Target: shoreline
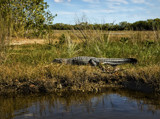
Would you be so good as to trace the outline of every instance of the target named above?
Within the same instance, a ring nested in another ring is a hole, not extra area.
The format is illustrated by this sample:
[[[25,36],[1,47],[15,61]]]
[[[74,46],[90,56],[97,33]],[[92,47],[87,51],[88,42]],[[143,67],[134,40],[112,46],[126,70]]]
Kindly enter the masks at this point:
[[[60,70],[59,68],[58,70],[59,65],[56,65],[53,64],[46,66],[30,67],[26,68],[17,66],[9,68],[10,67],[6,67],[7,72],[1,72],[0,89],[0,95],[25,94],[43,93],[47,93],[76,92],[92,92],[96,93],[101,92],[102,89],[109,88],[118,88],[127,89],[135,91],[138,91],[146,93],[153,93],[160,94],[160,70],[159,66],[152,66],[140,68],[135,67],[128,70],[116,73],[111,74],[107,73],[103,73],[95,68],[93,69],[92,67],[88,66],[69,66],[71,65],[61,66]],[[153,68],[158,68],[158,70],[151,72]],[[27,73],[28,71],[29,70],[33,73]],[[1,66],[1,70],[3,70]],[[22,72],[19,71],[24,71]]]

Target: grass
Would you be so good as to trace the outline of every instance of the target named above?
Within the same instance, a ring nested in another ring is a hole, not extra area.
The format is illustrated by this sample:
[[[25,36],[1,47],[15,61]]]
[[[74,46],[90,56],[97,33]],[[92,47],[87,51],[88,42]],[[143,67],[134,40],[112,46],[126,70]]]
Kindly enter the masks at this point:
[[[159,65],[160,53],[160,44],[159,46],[160,41],[156,41],[152,40],[151,41],[147,40],[140,41],[138,42],[134,42],[134,39],[129,38],[125,37],[121,37],[119,40],[113,41],[108,39],[108,36],[103,36],[100,40],[100,36],[99,39],[92,39],[92,41],[86,40],[88,41],[77,42],[73,42],[69,36],[60,36],[61,41],[59,43],[53,44],[36,44],[28,45],[14,46],[10,47],[10,51],[9,54],[10,54],[7,59],[6,64],[11,63],[17,63],[17,62],[30,65],[44,64],[51,63],[54,58],[60,57],[64,57],[85,56],[105,57],[109,58],[116,57],[133,57],[138,59],[139,63],[140,66],[155,65]]]
[[[125,35],[120,34],[118,35],[114,35],[115,32],[93,31],[83,31],[55,31],[59,33],[58,42],[53,42],[55,37],[51,37],[48,43],[42,44],[36,44],[13,46],[9,46],[6,60],[0,66],[0,94],[9,93],[20,93],[49,92],[74,90],[75,91],[99,91],[101,87],[116,86],[124,87],[137,90],[149,92],[160,92],[160,67],[159,69],[160,63],[160,39],[154,36],[155,32],[146,32],[151,34],[149,35],[144,32],[130,32],[132,31],[125,32]],[[86,56],[105,57],[110,58],[114,57],[120,58],[129,57],[138,58],[138,64],[134,66],[132,65],[119,66],[127,70],[117,73],[102,73],[97,67],[85,66],[73,66],[69,65],[57,64],[52,63],[53,58],[63,58],[74,57],[76,56]],[[145,90],[146,86],[148,88]],[[155,33],[159,33],[158,31]]]
[[[13,45],[10,45],[10,42],[13,37],[14,36],[18,37],[15,32],[14,23],[12,20],[12,12],[6,8],[3,9],[7,14],[5,15],[0,10],[0,94],[13,93],[19,93],[50,92],[67,90],[84,91],[96,91],[100,90],[99,88],[107,86],[113,86],[113,85],[125,87],[130,87],[128,81],[133,82],[137,90],[139,90],[138,84],[143,84],[147,86],[151,86],[152,91],[159,91],[160,69],[159,70],[160,64],[160,31],[117,31],[119,32],[111,31],[106,31],[91,29],[93,30],[80,30],[83,26],[79,26],[79,28],[67,31],[60,31],[56,30],[54,31],[48,30],[47,34],[40,36],[46,40],[45,44],[31,44],[27,45],[25,44],[17,46]],[[138,64],[134,66],[128,65],[120,66],[121,68],[125,68],[126,70],[119,73],[102,73],[97,67],[85,66],[75,66],[60,64],[55,64],[51,62],[55,58],[68,58],[76,56],[90,56],[111,58],[132,57],[138,59]],[[28,36],[33,38],[35,36]],[[24,31],[23,29],[22,35]]]

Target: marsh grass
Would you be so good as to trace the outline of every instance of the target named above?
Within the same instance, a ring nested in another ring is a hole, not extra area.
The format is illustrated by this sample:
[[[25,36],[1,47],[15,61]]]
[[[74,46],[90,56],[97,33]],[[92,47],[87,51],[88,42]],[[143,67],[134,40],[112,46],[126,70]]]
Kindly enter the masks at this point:
[[[26,65],[19,63],[15,64],[17,65],[1,65],[0,68],[0,92],[1,94],[18,93],[37,93],[41,92],[47,93],[45,92],[74,91],[81,91],[98,92],[103,87],[122,87],[131,82],[136,82],[135,87],[133,83],[132,86],[134,86],[134,90],[139,90],[140,92],[141,84],[144,88],[144,86],[149,87],[146,92],[159,92],[160,90],[160,83],[159,79],[160,75],[160,70],[159,66],[154,65],[154,66],[147,67],[143,67],[127,65],[122,67],[122,68],[126,69],[123,71],[118,73],[102,73],[102,72],[99,68],[95,67],[87,66],[76,66],[57,64],[51,64],[45,65],[40,64],[36,66]],[[130,88],[129,86],[125,88]]]
[[[156,91],[159,91],[159,80],[160,68],[159,70],[160,62],[160,49],[159,45],[160,41],[157,37],[154,37],[154,32],[148,32],[152,34],[150,36],[145,32],[133,32],[129,31],[124,35],[120,34],[118,35],[114,35],[114,32],[98,30],[92,30],[76,30],[60,32],[60,34],[55,39],[59,38],[57,42],[54,41],[55,36],[50,34],[47,35],[49,41],[44,44],[36,44],[13,46],[9,46],[7,51],[8,55],[4,62],[0,66],[0,92],[3,93],[9,92],[13,93],[20,92],[30,93],[39,92],[51,92],[63,90],[88,91],[98,91],[100,87],[116,84],[124,84],[121,82],[126,82],[132,79],[141,80],[147,85],[152,85]],[[77,56],[90,56],[112,58],[126,58],[130,57],[137,58],[139,64],[133,65],[125,65],[120,67],[125,69],[125,71],[119,73],[121,74],[102,73],[102,71],[96,67],[86,66],[75,66],[60,64],[56,64],[52,63],[54,58],[67,58],[74,57]]]
[[[55,44],[36,44],[28,45],[14,46],[10,47],[10,54],[6,62],[6,64],[10,64],[14,63],[14,64],[19,63],[17,62],[29,65],[47,64],[51,63],[54,58],[65,58],[79,56],[93,56],[97,57],[116,58],[124,58],[130,57],[137,58],[138,60],[138,65],[141,66],[159,65],[160,63],[159,61],[160,57],[160,51],[159,40],[155,41],[156,40],[145,40],[138,42],[134,42],[134,39],[129,38],[125,37],[120,37],[122,38],[116,41],[112,41],[108,34],[102,34],[98,37],[93,38],[92,41],[80,42],[75,42],[71,39],[70,34],[71,33],[65,33],[67,34],[62,34],[60,37],[60,41]]]

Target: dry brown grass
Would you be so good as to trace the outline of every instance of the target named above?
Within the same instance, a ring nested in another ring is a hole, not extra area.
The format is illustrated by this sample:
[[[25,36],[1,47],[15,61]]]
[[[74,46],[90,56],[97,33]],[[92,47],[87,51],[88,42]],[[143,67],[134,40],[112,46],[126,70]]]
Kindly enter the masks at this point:
[[[9,52],[9,55],[5,61],[5,62],[0,65],[0,93],[19,93],[26,92],[24,93],[45,92],[70,91],[90,91],[95,92],[99,91],[103,87],[115,87],[115,86],[127,88],[148,92],[160,92],[160,83],[159,52],[159,42],[154,32],[150,31],[145,31],[141,32],[137,31],[133,32],[134,31],[110,31],[112,32],[104,31],[84,31],[54,31],[53,37],[48,37],[49,42],[42,39],[16,39],[15,42],[22,44],[19,46],[13,46]],[[53,58],[62,57],[71,57],[82,55],[100,57],[134,57],[138,59],[138,64],[134,67],[129,65],[119,66],[126,69],[114,74],[111,70],[103,74],[102,71],[96,67],[86,66],[74,66],[59,64],[51,64]],[[68,40],[68,42],[56,44],[57,39],[62,38],[63,35],[64,40]],[[37,45],[39,41],[41,45]],[[31,44],[29,45],[22,45],[23,44]],[[38,41],[37,43],[34,41]]]
[[[66,90],[91,90],[92,86],[93,85],[88,82],[92,82],[92,80],[98,81],[99,79],[103,77],[100,72],[99,72],[94,68],[83,66],[77,67],[79,66],[60,65],[56,65],[50,64],[52,65],[42,66],[42,65],[34,67],[30,66],[25,67],[23,64],[15,64],[17,65],[3,66],[1,64],[0,69],[1,88],[0,92],[24,92],[28,93],[33,92],[50,92],[63,89]],[[96,85],[100,85],[98,84],[93,84]]]
[[[123,72],[122,76],[124,80],[126,80],[126,82],[124,81],[123,83],[124,87],[128,88],[129,89],[140,91],[149,92],[160,92],[160,69],[159,65],[154,65],[150,66],[142,67],[137,67],[131,68],[125,72]]]
[[[96,37],[98,32],[98,34],[99,36],[103,34],[110,34],[109,39],[110,37],[110,41],[118,41],[122,39],[123,38],[128,38],[132,40],[134,41],[132,42],[139,42],[149,40],[153,41],[157,41],[157,36],[159,33],[159,31],[102,31],[86,30],[88,31],[83,30],[82,32],[83,32],[89,37]],[[74,42],[83,42],[81,41],[85,40],[81,32],[77,30],[76,31],[70,30],[54,30],[51,34],[50,40],[54,43],[59,41],[59,37],[60,38],[62,34],[66,34],[65,35],[70,37],[70,39]],[[12,38],[11,45],[16,45],[33,44],[43,44],[48,43],[47,39],[36,39],[20,38]]]
[[[1,94],[18,93],[35,93],[44,92],[75,91],[82,91],[97,92],[101,90],[101,88],[106,87],[121,87],[132,89],[141,91],[148,92],[156,92],[160,93],[160,67],[158,66],[139,68],[138,67],[130,68],[130,66],[126,65],[125,68],[126,70],[120,72],[110,73],[105,73],[96,67],[86,66],[75,66],[59,64],[40,65],[36,66],[26,66],[23,64],[18,64],[14,65],[7,65],[9,66],[1,65],[0,68],[0,92]]]

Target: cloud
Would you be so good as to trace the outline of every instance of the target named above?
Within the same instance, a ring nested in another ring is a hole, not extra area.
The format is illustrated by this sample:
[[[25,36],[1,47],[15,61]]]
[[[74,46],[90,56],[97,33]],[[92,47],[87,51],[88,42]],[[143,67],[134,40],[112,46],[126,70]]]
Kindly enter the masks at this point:
[[[114,13],[116,11],[112,10],[108,9],[109,10],[105,9],[107,10],[103,9],[99,10],[94,10],[82,9],[84,10],[80,10],[80,12],[85,13],[93,13],[91,14],[96,13]]]
[[[128,4],[127,0],[108,0],[106,1],[112,2],[116,4],[123,3],[124,4]]]
[[[66,1],[68,2],[71,2],[71,0],[55,0],[53,1],[58,3]]]
[[[72,12],[62,11],[61,11],[56,14],[65,15],[74,15],[76,13]]]
[[[99,2],[99,0],[81,0],[84,2],[95,3]]]
[[[128,4],[127,0],[104,0],[103,2],[100,0],[82,0],[83,2],[94,3],[103,3],[101,4],[106,3],[108,3],[106,4],[110,3],[114,4],[119,5],[122,3],[123,4]]]
[[[63,0],[54,0],[54,2],[63,2]]]
[[[141,4],[147,2],[144,0],[132,0],[133,3]]]
[[[154,7],[154,3],[150,1],[144,0],[130,0],[133,2],[131,3],[138,4],[143,4],[147,5],[151,7]]]

